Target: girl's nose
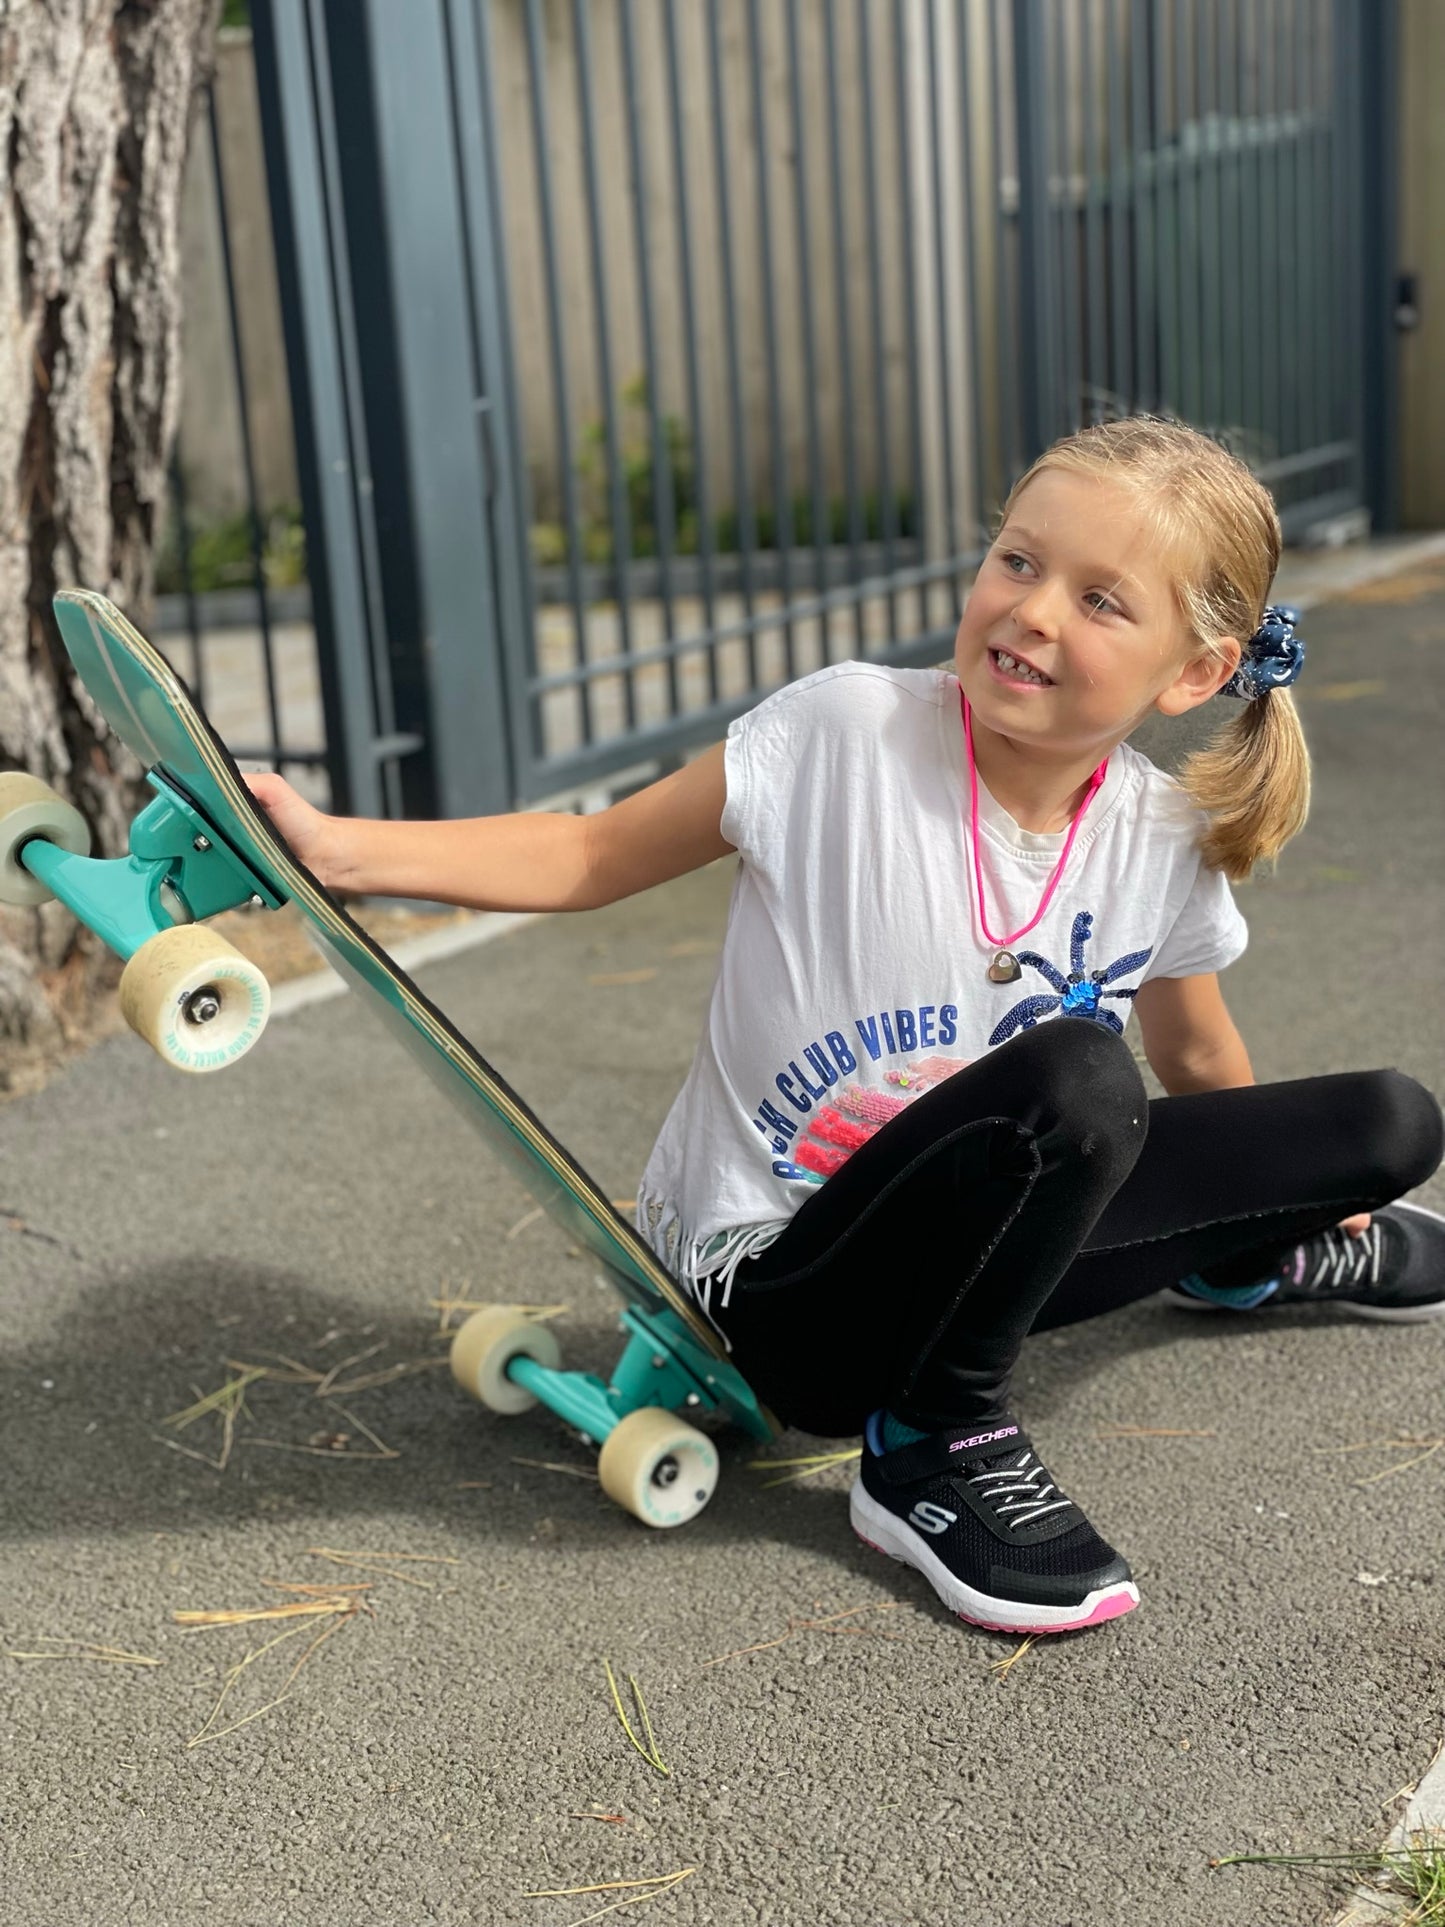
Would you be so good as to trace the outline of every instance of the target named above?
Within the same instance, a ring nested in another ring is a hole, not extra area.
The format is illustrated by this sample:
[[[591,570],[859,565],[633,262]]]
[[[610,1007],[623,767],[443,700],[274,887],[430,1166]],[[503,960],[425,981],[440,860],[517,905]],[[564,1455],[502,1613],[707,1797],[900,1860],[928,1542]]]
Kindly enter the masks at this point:
[[[1046,581],[1034,585],[1014,604],[1013,619],[1022,632],[1052,636],[1057,633],[1061,617],[1060,603],[1055,588]]]

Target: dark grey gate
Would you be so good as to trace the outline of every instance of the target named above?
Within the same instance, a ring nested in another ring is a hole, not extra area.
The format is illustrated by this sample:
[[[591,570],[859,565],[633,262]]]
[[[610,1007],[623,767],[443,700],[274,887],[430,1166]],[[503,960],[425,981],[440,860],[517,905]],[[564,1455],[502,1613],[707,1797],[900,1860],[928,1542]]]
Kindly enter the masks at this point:
[[[713,738],[766,688],[848,655],[915,664],[946,656],[964,590],[1010,480],[1057,433],[1111,413],[1165,409],[1232,438],[1275,491],[1289,532],[1381,501],[1382,372],[1388,361],[1390,174],[1377,108],[1387,77],[1390,8],[1357,0],[407,0],[259,0],[256,30],[330,726],[344,732],[349,808],[417,813],[496,811],[649,770]]]

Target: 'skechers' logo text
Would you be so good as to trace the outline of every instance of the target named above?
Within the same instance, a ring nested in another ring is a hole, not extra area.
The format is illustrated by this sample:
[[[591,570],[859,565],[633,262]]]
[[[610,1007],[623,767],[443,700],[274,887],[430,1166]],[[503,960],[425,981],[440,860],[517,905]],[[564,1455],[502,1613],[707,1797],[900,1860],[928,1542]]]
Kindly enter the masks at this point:
[[[951,1443],[948,1449],[952,1452],[979,1446],[1018,1435],[1019,1428],[1016,1424],[980,1434]]]

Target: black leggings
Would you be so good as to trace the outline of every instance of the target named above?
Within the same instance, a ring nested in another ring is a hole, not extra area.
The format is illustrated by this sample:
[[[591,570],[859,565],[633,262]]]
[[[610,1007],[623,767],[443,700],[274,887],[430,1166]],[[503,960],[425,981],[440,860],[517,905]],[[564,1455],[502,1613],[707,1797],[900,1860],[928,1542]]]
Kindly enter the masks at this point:
[[[750,1383],[785,1422],[825,1436],[855,1435],[878,1406],[922,1428],[993,1419],[1006,1407],[1010,1374],[1025,1335],[1107,1313],[1195,1272],[1222,1286],[1265,1278],[1299,1239],[1396,1198],[1434,1173],[1442,1158],[1442,1110],[1422,1084],[1395,1069],[1346,1073],[1150,1100],[1127,1043],[1108,1027],[1080,1018],[1060,1018],[1024,1032],[963,1068],[889,1121],[807,1200],[772,1247],[740,1267],[719,1320]]]

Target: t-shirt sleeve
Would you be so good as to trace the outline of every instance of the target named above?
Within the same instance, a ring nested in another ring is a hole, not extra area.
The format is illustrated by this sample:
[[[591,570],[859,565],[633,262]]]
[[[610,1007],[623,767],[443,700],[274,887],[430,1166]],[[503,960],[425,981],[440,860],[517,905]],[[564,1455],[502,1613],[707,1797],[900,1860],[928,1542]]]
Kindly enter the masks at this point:
[[[1236,904],[1228,878],[1199,859],[1193,887],[1174,922],[1156,950],[1143,981],[1157,977],[1178,978],[1219,972],[1244,952],[1248,942],[1248,926]]]
[[[845,761],[850,733],[856,731],[857,679],[843,674],[837,665],[785,686],[733,721],[727,732],[724,758],[726,798],[720,822],[721,833],[746,861],[769,870],[784,856],[797,813],[812,793],[836,780]]]

